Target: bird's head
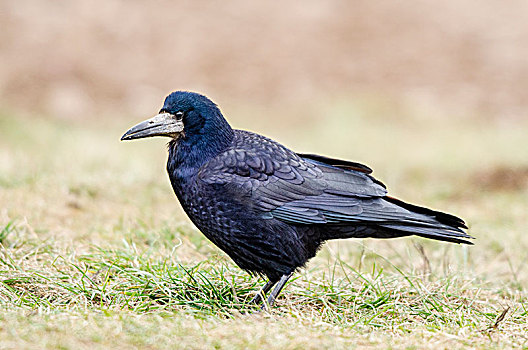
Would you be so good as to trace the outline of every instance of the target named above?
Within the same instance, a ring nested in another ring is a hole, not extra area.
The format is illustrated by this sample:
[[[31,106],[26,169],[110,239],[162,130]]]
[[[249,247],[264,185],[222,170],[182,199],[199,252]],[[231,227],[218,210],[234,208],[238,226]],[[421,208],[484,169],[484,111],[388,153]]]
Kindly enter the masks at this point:
[[[157,136],[164,136],[176,139],[183,135],[191,136],[194,135],[212,135],[226,129],[231,130],[231,129],[214,103],[206,97],[197,93],[182,91],[176,91],[167,96],[161,109],[157,115],[132,127],[121,138],[121,140],[129,140]]]

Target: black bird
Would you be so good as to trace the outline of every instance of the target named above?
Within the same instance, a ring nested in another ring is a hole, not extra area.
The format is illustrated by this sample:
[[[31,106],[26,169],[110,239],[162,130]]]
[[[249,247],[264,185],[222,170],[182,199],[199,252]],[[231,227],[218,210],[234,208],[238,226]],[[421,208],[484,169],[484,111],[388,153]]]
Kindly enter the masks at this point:
[[[232,129],[215,103],[198,93],[177,91],[167,97],[158,115],[133,127],[122,136],[121,141],[156,136],[170,136],[167,169],[174,192],[188,216],[207,238],[232,258],[238,266],[249,272],[267,276],[269,280],[253,301],[258,302],[276,285],[268,297],[268,305],[272,304],[292,274],[314,256],[324,241],[332,239],[353,238],[390,238],[414,235],[449,242],[470,244],[464,221],[456,216],[409,204],[387,195],[386,186],[371,175],[372,170],[363,164],[311,154],[299,154],[266,137],[246,131]]]

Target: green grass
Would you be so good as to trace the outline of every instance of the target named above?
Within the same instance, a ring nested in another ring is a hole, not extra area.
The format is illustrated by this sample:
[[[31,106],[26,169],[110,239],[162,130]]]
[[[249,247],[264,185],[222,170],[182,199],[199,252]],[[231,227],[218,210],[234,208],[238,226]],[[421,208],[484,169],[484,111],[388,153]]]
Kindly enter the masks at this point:
[[[242,271],[192,227],[173,196],[164,168],[165,157],[164,140],[119,143],[119,135],[136,121],[116,119],[105,125],[63,122],[41,119],[31,120],[0,116],[0,348],[96,349],[101,348],[278,348],[282,349],[359,348],[528,348],[528,241],[525,224],[528,218],[528,142],[526,138],[527,122],[500,123],[470,119],[420,119],[402,110],[388,121],[378,117],[375,107],[337,104],[325,119],[307,116],[304,126],[294,129],[287,121],[283,128],[270,127],[257,112],[253,127],[300,151],[309,151],[349,158],[369,164],[394,196],[461,215],[470,223],[470,233],[476,237],[475,246],[460,246],[412,238],[392,240],[353,240],[329,242],[314,259],[289,282],[271,312],[260,312],[248,303],[265,281]],[[230,119],[240,128],[247,128],[242,114],[235,113]]]

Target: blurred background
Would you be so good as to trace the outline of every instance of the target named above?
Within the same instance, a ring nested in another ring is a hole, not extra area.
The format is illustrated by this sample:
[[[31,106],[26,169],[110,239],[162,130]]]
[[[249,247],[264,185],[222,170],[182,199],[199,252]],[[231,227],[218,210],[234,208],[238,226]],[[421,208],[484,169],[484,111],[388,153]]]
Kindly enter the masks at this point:
[[[222,106],[252,105],[276,111],[340,98],[348,100],[366,99],[416,106],[447,117],[461,116],[509,120],[527,117],[528,91],[528,2],[515,0],[504,3],[490,0],[432,1],[311,1],[251,2],[236,0],[227,2],[211,1],[80,1],[1,0],[0,5],[0,103],[4,109],[67,119],[89,119],[119,115],[144,116],[155,112],[168,92],[179,89],[200,91],[210,96]]]
[[[7,227],[14,222],[27,228],[19,233],[23,239],[56,239],[59,245],[75,239],[74,250],[81,243],[105,245],[127,237],[135,241],[154,237],[186,227],[179,239],[205,240],[186,220],[173,194],[165,172],[165,139],[120,143],[119,138],[130,126],[158,112],[167,93],[179,89],[199,91],[216,101],[233,126],[262,133],[300,152],[316,153],[362,162],[374,168],[374,175],[387,184],[391,194],[406,200],[456,214],[468,220],[471,234],[478,237],[477,246],[466,251],[455,246],[426,243],[436,267],[447,257],[442,247],[454,250],[453,268],[472,266],[479,275],[504,281],[528,281],[528,239],[525,232],[528,213],[528,2],[521,0],[499,2],[490,0],[406,1],[289,1],[273,2],[227,1],[163,1],[0,0],[0,223]],[[397,265],[417,263],[409,250],[417,254],[409,240],[364,241]],[[354,262],[364,244],[351,240],[329,244],[326,257],[339,249],[344,259]],[[196,245],[184,244],[177,252],[192,257]]]

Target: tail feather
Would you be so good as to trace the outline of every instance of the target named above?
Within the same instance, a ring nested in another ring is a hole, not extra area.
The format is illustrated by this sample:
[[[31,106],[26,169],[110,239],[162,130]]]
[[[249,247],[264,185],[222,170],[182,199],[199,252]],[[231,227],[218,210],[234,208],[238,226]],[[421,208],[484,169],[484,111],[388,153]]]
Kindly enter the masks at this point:
[[[382,209],[371,207],[365,207],[363,213],[361,223],[351,221],[347,222],[342,221],[339,223],[331,225],[324,225],[327,239],[348,238],[363,238],[367,237],[378,238],[393,238],[414,235],[426,238],[455,243],[473,244],[468,240],[474,238],[466,233],[467,226],[463,220],[453,215],[410,204],[392,197],[383,197],[385,204]]]
[[[410,211],[421,214],[434,217],[439,222],[446,225],[461,228],[467,229],[468,228],[465,223],[462,219],[453,215],[433,210],[408,203],[402,201],[393,197],[385,196],[384,199],[389,202],[397,205]]]
[[[379,226],[390,229],[394,230],[398,232],[402,232],[402,235],[415,235],[426,238],[455,243],[461,243],[468,244],[472,245],[473,243],[467,240],[474,238],[461,231],[449,230],[441,228],[432,228],[426,227],[391,224],[385,224]]]
[[[410,224],[406,221],[381,224],[380,226],[409,234],[416,235],[427,238],[455,243],[474,244],[467,240],[474,238],[467,234],[464,230],[468,228],[464,221],[460,218],[453,215],[407,203],[392,197],[386,195],[385,200],[402,208],[416,214],[423,215],[427,218],[427,223],[416,223]],[[434,219],[435,223],[431,223],[430,219]]]

